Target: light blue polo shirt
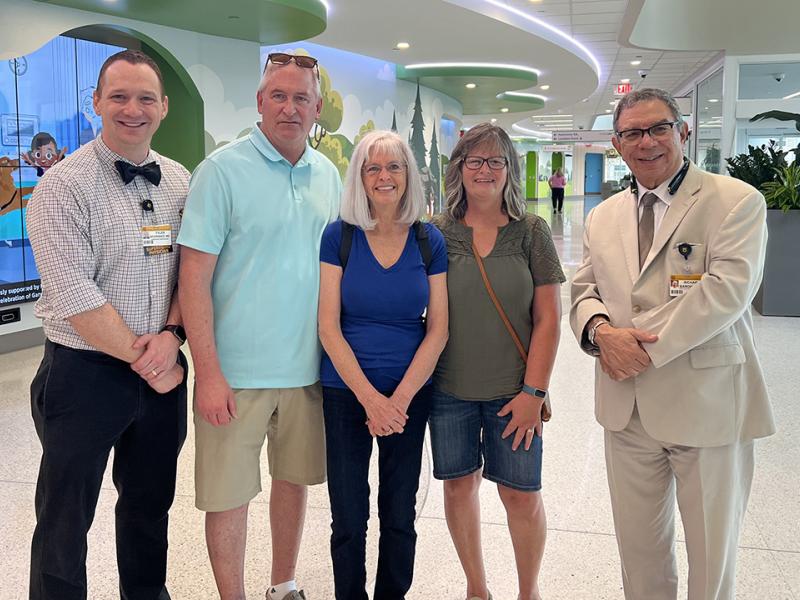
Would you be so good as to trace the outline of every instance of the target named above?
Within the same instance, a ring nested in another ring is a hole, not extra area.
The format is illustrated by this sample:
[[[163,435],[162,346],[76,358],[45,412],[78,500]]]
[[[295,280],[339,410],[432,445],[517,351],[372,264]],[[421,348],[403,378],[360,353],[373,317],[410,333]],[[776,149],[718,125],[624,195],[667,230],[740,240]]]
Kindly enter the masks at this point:
[[[212,283],[216,345],[223,373],[232,388],[282,388],[306,386],[318,381],[321,352],[317,334],[317,311],[319,287],[319,256],[321,236],[326,226],[338,217],[341,180],[335,166],[320,153],[308,146],[300,160],[293,166],[277,152],[256,124],[250,135],[230,143],[209,155],[193,173],[177,243],[218,256]]]

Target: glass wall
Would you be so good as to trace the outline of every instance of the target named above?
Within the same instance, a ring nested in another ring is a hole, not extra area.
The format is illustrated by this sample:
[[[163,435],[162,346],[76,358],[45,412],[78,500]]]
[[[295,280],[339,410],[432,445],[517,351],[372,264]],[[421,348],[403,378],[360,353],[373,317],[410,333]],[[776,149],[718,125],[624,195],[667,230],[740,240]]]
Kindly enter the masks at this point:
[[[722,89],[723,79],[722,68],[699,84],[697,90],[695,145],[695,163],[701,168],[710,172],[719,173],[721,168],[721,154],[720,150],[722,126]]]

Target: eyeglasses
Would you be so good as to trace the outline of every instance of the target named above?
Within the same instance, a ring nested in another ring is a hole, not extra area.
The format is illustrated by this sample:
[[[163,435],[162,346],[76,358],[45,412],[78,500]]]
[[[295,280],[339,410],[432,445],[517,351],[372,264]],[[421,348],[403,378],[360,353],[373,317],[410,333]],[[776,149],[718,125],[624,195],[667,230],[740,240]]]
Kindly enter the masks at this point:
[[[467,156],[463,161],[464,166],[470,170],[477,170],[481,169],[485,162],[489,167],[492,170],[498,171],[504,169],[508,164],[508,160],[504,157],[494,157],[486,158],[474,156]]]
[[[622,131],[616,132],[616,136],[624,143],[636,143],[643,139],[645,132],[653,139],[666,139],[671,133],[672,128],[680,122],[675,120],[672,122],[659,123],[647,128],[634,128]]]
[[[315,69],[318,65],[318,60],[310,56],[302,55],[294,55],[286,53],[270,53],[267,58],[267,62],[264,67],[266,71],[266,64],[271,62],[276,65],[283,66],[288,64],[293,61],[298,67],[310,69]],[[318,69],[314,70],[319,78]]]
[[[367,164],[362,167],[362,170],[365,175],[371,176],[375,176],[385,169],[390,174],[395,175],[405,173],[406,169],[406,164],[404,163],[395,161],[389,163],[384,166],[376,164]]]

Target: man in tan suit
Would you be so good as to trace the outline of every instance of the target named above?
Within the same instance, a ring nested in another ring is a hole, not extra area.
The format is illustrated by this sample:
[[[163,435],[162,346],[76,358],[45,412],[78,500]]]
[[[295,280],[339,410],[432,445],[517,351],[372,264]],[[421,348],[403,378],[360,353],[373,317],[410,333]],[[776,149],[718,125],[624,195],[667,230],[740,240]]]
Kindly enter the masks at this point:
[[[571,325],[583,349],[596,357],[596,417],[605,429],[606,462],[626,600],[674,600],[677,596],[674,519],[676,497],[684,526],[689,564],[689,600],[733,599],[736,549],[750,489],[753,470],[753,439],[773,434],[774,425],[767,392],[753,339],[750,303],[760,283],[767,237],[764,199],[758,191],[739,180],[704,172],[682,157],[688,129],[672,96],[658,89],[644,89],[630,93],[619,102],[614,115],[614,145],[636,177],[633,185],[595,207],[586,219],[583,260],[572,281]]]

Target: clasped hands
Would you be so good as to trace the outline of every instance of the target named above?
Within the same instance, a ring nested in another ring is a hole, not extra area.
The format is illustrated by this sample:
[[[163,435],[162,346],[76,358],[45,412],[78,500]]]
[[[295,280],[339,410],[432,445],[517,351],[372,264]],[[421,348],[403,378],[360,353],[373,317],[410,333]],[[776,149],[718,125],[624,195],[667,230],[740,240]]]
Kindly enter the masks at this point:
[[[604,324],[596,329],[595,341],[600,351],[600,362],[602,370],[613,380],[620,381],[636,376],[646,370],[651,363],[650,357],[641,345],[643,343],[652,343],[658,340],[658,336],[643,330],[634,328],[616,328],[608,324]]]
[[[183,381],[184,369],[176,362],[180,343],[172,333],[166,331],[159,334],[145,334],[137,338],[132,347],[136,350],[145,350],[135,362],[131,363],[131,368],[147,381],[148,385],[160,394],[168,393]]]
[[[367,414],[366,424],[372,437],[381,436],[388,436],[395,433],[403,433],[405,425],[408,419],[406,412],[410,399],[401,398],[396,392],[389,398],[378,392],[374,392],[365,397],[361,402]]]

